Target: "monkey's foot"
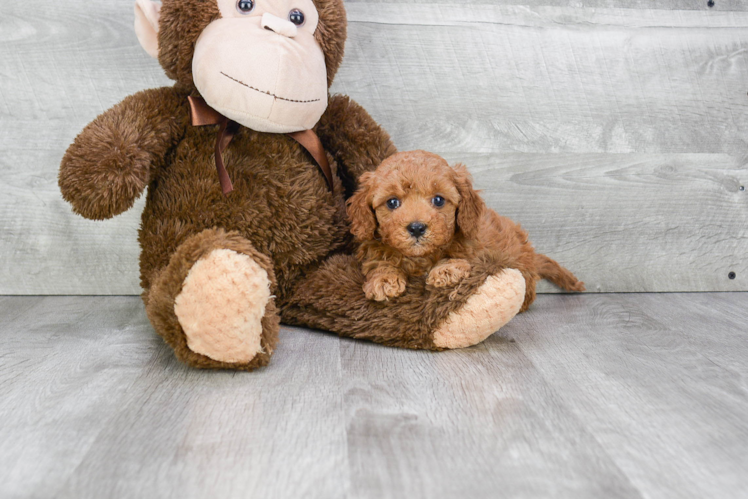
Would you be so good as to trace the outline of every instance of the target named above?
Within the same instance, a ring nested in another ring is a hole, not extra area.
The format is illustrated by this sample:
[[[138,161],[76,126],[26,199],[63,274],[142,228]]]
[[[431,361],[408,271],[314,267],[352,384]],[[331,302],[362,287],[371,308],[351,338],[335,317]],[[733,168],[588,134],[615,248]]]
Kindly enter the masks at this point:
[[[279,317],[271,291],[274,287],[275,280],[270,260],[254,248],[251,243],[237,233],[228,233],[219,229],[210,229],[192,236],[183,242],[171,257],[168,265],[155,274],[151,287],[144,292],[147,313],[155,329],[173,349],[178,358],[189,365],[200,368],[223,368],[249,370],[268,364],[278,337]]]
[[[525,294],[525,281],[520,271],[513,269],[507,269],[497,274],[490,276],[485,281],[459,310],[451,313],[435,332],[433,338],[434,345],[439,348],[452,349],[468,347],[479,343],[508,323],[519,311],[523,303]]]
[[[224,363],[248,363],[261,351],[262,321],[267,305],[271,298],[270,281],[267,272],[249,256],[225,249],[216,249],[194,264],[184,282],[181,293],[175,299],[175,313],[187,339],[187,346],[194,352]]]

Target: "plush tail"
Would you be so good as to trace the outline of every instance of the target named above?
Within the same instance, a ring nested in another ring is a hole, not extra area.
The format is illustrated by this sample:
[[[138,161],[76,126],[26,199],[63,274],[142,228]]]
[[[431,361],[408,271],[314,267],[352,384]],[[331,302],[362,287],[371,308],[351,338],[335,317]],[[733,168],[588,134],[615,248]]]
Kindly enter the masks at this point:
[[[538,274],[541,278],[546,279],[563,289],[570,291],[581,292],[585,291],[584,283],[578,280],[570,271],[563,267],[554,260],[542,254],[535,254],[535,260]]]

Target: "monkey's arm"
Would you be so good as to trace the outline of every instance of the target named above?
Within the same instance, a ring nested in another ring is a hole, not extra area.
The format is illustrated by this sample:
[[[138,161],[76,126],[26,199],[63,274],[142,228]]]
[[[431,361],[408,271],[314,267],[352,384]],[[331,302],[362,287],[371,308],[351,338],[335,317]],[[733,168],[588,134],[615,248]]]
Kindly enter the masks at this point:
[[[368,114],[364,108],[347,96],[343,95],[332,95],[329,101],[328,106],[317,127],[317,132],[326,150],[332,154],[340,168],[340,174],[349,195],[357,188],[357,180],[362,173],[373,170],[386,158],[397,152],[387,132]]]
[[[136,199],[140,196],[169,151],[183,136],[189,121],[189,111],[186,96],[169,87],[142,91],[127,98],[98,117],[79,134],[62,159],[58,181],[64,199],[72,205],[75,212],[87,218],[100,220],[110,218],[132,207]]]

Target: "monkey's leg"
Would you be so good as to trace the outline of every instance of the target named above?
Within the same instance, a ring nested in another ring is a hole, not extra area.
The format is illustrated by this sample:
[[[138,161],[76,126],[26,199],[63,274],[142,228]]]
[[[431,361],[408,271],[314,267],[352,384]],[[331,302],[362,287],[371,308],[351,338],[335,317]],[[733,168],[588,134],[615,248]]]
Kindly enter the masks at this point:
[[[174,350],[176,355],[182,361],[197,368],[224,368],[248,370],[267,365],[277,342],[279,326],[279,318],[272,293],[275,288],[275,278],[270,260],[254,249],[250,242],[237,234],[213,229],[204,231],[189,238],[180,245],[165,268],[158,272],[151,287],[144,295],[147,313],[154,328]]]
[[[406,348],[440,350],[467,347],[481,342],[504,325],[518,313],[525,297],[525,283],[520,271],[504,268],[488,259],[473,260],[471,274],[455,287],[438,288],[426,285],[426,277],[410,278],[404,295],[382,302],[367,300],[363,291],[364,278],[356,261],[352,256],[338,255],[332,257],[299,284],[290,298],[281,305],[282,322],[331,331],[343,336],[369,340],[387,345]]]

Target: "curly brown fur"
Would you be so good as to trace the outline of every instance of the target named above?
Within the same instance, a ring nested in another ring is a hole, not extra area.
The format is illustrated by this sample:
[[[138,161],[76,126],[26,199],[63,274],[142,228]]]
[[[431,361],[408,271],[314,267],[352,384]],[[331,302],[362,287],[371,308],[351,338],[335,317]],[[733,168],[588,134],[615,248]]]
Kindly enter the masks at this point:
[[[154,180],[154,173],[164,165],[168,153],[182,137],[189,125],[189,114],[185,104],[186,95],[171,88],[160,88],[143,91],[133,95],[99,116],[81,132],[63,157],[58,179],[63,198],[73,205],[75,211],[86,218],[99,220],[110,218],[129,209],[144,190],[148,183]]]
[[[212,0],[164,0],[159,25],[159,60],[168,76],[176,80],[175,87],[138,92],[96,119],[76,139],[62,161],[59,182],[63,195],[78,213],[93,219],[109,218],[129,208],[147,185],[148,193],[139,234],[141,248],[140,267],[144,302],[155,330],[173,348],[180,359],[193,366],[250,369],[266,363],[276,337],[279,316],[285,322],[327,329],[339,334],[404,347],[436,349],[430,335],[453,312],[463,305],[479,286],[509,263],[500,256],[480,255],[470,261],[472,272],[455,291],[427,285],[424,277],[412,279],[406,292],[385,307],[364,297],[362,276],[354,258],[340,254],[354,251],[346,217],[345,198],[357,188],[359,177],[397,151],[387,133],[354,101],[345,96],[330,96],[328,107],[316,127],[336,177],[332,194],[310,155],[288,136],[240,128],[222,156],[235,188],[228,197],[223,195],[216,175],[214,153],[217,127],[191,127],[187,95],[197,95],[191,67],[195,43],[203,29],[219,14]],[[174,303],[193,264],[207,252],[221,247],[252,257],[271,277],[277,305],[270,304],[262,321],[266,353],[246,364],[224,364],[194,353],[189,348],[174,311]],[[347,25],[342,0],[314,0],[321,17],[316,37],[324,53],[329,85],[342,60]]]
[[[553,260],[534,251],[527,234],[519,225],[487,208],[479,194],[473,189],[471,176],[462,164],[452,169],[442,157],[423,151],[395,153],[375,170],[361,176],[361,189],[348,201],[348,212],[353,233],[360,244],[357,255],[366,279],[364,290],[367,298],[380,301],[397,297],[403,293],[405,280],[413,277],[427,275],[426,283],[437,288],[456,286],[471,273],[470,261],[484,254],[493,255],[509,267],[520,270],[526,282],[526,294],[522,309],[526,310],[534,300],[537,280],[546,278],[566,290],[583,292],[584,284]]]
[[[335,255],[327,260],[317,269],[302,280],[293,296],[283,306],[282,318],[284,323],[315,328],[334,332],[342,336],[372,341],[388,346],[413,349],[444,350],[434,345],[433,334],[449,315],[459,310],[485,281],[487,277],[499,273],[508,264],[490,255],[478,256],[470,262],[473,272],[455,288],[437,288],[427,285],[425,276],[417,276],[410,279],[405,293],[384,303],[367,299],[363,291],[365,279],[358,260],[353,255]]]
[[[198,95],[192,76],[192,62],[196,41],[208,24],[221,15],[214,0],[163,0],[158,34],[159,60],[167,75],[176,81],[175,87],[149,90],[132,95],[97,118],[81,132],[62,160],[58,181],[64,197],[77,213],[92,219],[107,219],[130,208],[146,187],[150,186],[138,237],[142,248],[140,263],[143,298],[156,331],[165,338],[184,362],[201,367],[222,365],[190,352],[174,315],[174,299],[190,266],[199,257],[193,247],[200,241],[199,248],[234,248],[268,265],[279,300],[290,298],[292,289],[330,254],[351,246],[346,219],[343,188],[338,176],[345,177],[353,186],[361,171],[373,168],[394,150],[389,137],[360,106],[345,96],[331,96],[328,111],[317,126],[336,177],[334,193],[330,193],[311,156],[288,136],[240,129],[223,156],[236,190],[228,197],[223,196],[215,174],[214,147],[217,127],[191,127],[187,95]],[[343,58],[347,22],[342,0],[314,0],[321,18],[315,36],[325,55],[328,85],[332,82]],[[272,305],[263,321],[271,337],[279,312]],[[214,235],[215,228],[231,232],[231,237]],[[253,362],[241,368],[252,368],[266,361]]]
[[[215,0],[166,0],[162,1],[161,16],[159,23],[160,29],[158,34],[159,56],[159,61],[167,76],[171,79],[176,81],[179,88],[189,92],[195,91],[192,72],[192,63],[194,52],[194,48],[200,35],[211,22],[220,17],[220,12]]]
[[[345,42],[347,35],[347,20],[343,0],[313,0],[319,14],[319,23],[315,34],[315,38],[322,48],[325,55],[325,60],[327,71],[328,83],[328,87],[332,85],[333,80],[343,60]]]

